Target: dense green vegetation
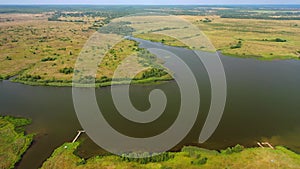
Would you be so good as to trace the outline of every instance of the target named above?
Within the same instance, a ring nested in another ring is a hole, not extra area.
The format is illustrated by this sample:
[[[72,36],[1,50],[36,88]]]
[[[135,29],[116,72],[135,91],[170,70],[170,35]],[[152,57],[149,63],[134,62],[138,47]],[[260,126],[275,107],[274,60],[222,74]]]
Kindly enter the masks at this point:
[[[60,73],[68,74],[72,74],[74,72],[74,68],[70,67],[66,67],[64,68],[59,70]]]
[[[0,168],[3,169],[14,168],[14,165],[20,160],[22,155],[28,148],[31,144],[33,137],[33,135],[27,135],[24,133],[25,129],[25,126],[29,125],[31,122],[31,120],[22,118],[17,118],[9,116],[0,116]]]
[[[120,21],[122,22],[116,22],[110,23],[110,24],[105,26],[100,29],[99,28],[99,32],[108,34],[110,33],[114,34],[118,34],[128,36],[133,34],[131,33],[135,31],[135,29],[127,25],[129,25],[132,23],[128,22]]]
[[[234,147],[223,150],[221,152],[188,146],[183,148],[180,152],[170,152],[159,154],[161,155],[145,158],[136,158],[138,155],[134,153],[129,154],[130,157],[122,155],[121,157],[112,155],[96,156],[89,159],[83,159],[73,154],[75,152],[80,143],[76,142],[74,143],[67,143],[56,149],[50,158],[43,164],[42,169],[46,169],[77,168],[81,169],[86,168],[110,168],[121,169],[125,168],[132,169],[134,168],[139,169],[179,169],[183,168],[194,169],[220,169],[229,168],[233,169],[248,168],[263,168],[268,169],[279,168],[292,169],[299,168],[300,164],[300,155],[290,151],[283,147],[276,147],[276,149],[264,148],[245,148],[242,146],[238,145]]]
[[[52,12],[56,12],[50,18],[49,16],[49,21],[63,21],[58,18],[67,16],[76,17],[86,16],[93,17],[102,17],[107,18],[105,22],[106,24],[112,19],[132,14],[146,12],[162,12],[174,15],[186,15],[199,16],[218,15],[224,18],[231,18],[254,19],[261,19],[284,20],[300,20],[299,16],[300,12],[298,11],[299,5],[191,5],[181,6],[177,5],[161,6],[157,5],[141,6],[130,6],[124,5],[116,6],[74,5],[70,5],[66,6],[62,5],[27,6],[18,5],[18,6],[11,5],[9,6],[0,6],[0,13],[33,13]],[[76,22],[84,22],[84,20],[79,20]],[[64,13],[64,11],[68,11],[70,13]],[[279,16],[281,17],[274,17]]]
[[[243,47],[242,46],[242,41],[238,41],[238,43],[237,44],[230,47],[231,49],[235,49]]]
[[[47,57],[40,60],[43,62],[50,61],[54,61],[58,58],[51,57]]]
[[[143,79],[145,79],[153,77],[162,77],[168,74],[164,69],[155,68],[151,68],[153,69],[148,70],[144,72],[143,71],[142,78]]]
[[[125,154],[121,156],[122,161],[129,162],[134,162],[142,164],[154,163],[158,162],[162,162],[167,161],[174,158],[175,157],[173,153],[166,152],[159,154],[154,154],[156,153],[150,154],[146,152],[142,154],[133,153]]]

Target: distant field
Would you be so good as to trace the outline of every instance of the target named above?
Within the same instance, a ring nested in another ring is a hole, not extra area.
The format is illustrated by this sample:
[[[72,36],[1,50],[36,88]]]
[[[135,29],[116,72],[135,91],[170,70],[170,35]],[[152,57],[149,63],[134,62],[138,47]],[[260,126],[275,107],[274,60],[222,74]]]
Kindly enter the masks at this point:
[[[10,21],[0,23],[0,47],[1,51],[0,56],[0,79],[6,79],[17,74],[20,76],[15,81],[23,82],[29,84],[71,85],[75,62],[84,45],[92,34],[95,32],[94,27],[94,23],[98,23],[102,18],[84,17],[80,18],[72,17],[59,18],[64,21],[48,21],[45,16],[33,14],[3,14],[8,18],[15,18]],[[134,55],[126,62],[129,66],[119,74],[122,78],[131,77],[130,73],[137,69],[150,69],[150,67],[144,66],[140,63],[137,57],[138,51],[134,51],[138,48],[135,42],[126,40],[115,46],[107,55],[99,67],[97,78],[99,79],[104,78],[108,79],[112,78],[114,71],[123,59],[130,55]],[[20,19],[26,16],[26,20]],[[158,81],[164,78],[157,78]],[[138,76],[142,77],[142,73]]]
[[[23,17],[23,14],[12,14],[16,21],[8,22],[1,22],[0,25],[0,68],[0,75],[4,78],[18,74],[25,70],[30,68],[35,71],[40,75],[46,76],[68,65],[72,65],[76,58],[75,56],[79,54],[80,50],[93,31],[88,29],[88,25],[80,23],[52,22],[47,21],[47,18],[36,18],[34,13],[33,15],[26,14],[27,20],[18,20],[18,17]],[[56,59],[52,62],[42,62],[41,60],[48,57]],[[56,78],[66,78],[62,76]]]
[[[30,84],[64,86],[70,86],[76,60],[84,45],[97,29],[109,21],[104,17],[99,14],[92,16],[86,16],[80,13],[75,12],[67,12],[61,16],[52,12],[48,12],[41,14],[22,14],[12,13],[0,14],[0,79],[7,79],[15,75],[20,75],[14,80],[20,82]],[[144,39],[162,43],[172,46],[186,47],[194,49],[212,49],[208,43],[207,38],[211,41],[216,50],[220,50],[223,54],[238,57],[252,57],[260,59],[296,59],[300,58],[300,20],[283,20],[241,19],[225,18],[215,15],[205,16],[177,15],[177,17],[187,20],[198,27],[203,33],[190,32],[189,28],[180,24],[171,23],[169,27],[164,27],[156,30],[152,29],[167,21],[155,22],[143,26],[149,28],[148,32],[139,32],[133,36]],[[129,55],[134,56],[127,60],[118,78],[123,79],[132,76],[130,72],[134,72],[141,69],[150,70],[151,67],[141,64],[142,61],[137,56],[139,52],[134,42],[124,41],[113,48],[114,53],[109,52],[98,69],[97,80],[105,85],[110,85],[110,80],[118,64]],[[190,46],[195,40],[203,35],[203,47],[201,43],[197,46]],[[154,77],[153,78],[159,80],[170,79],[170,76],[164,77]],[[140,22],[131,24],[134,28],[140,28]],[[143,78],[143,71],[136,77]],[[149,77],[148,80],[142,79],[145,82],[153,81]],[[179,32],[186,31],[186,37]],[[217,8],[213,10],[224,10],[221,8]],[[140,17],[141,22],[146,17]],[[60,21],[47,21],[52,19]],[[168,34],[173,36],[166,36],[163,34]],[[180,38],[178,42],[175,37]],[[265,11],[257,10],[261,13]],[[270,13],[269,9],[266,13]]]
[[[50,158],[43,164],[42,169],[57,169],[70,168],[74,169],[89,168],[96,168],[135,169],[180,169],[184,168],[189,169],[222,169],[227,168],[236,169],[245,168],[250,169],[254,168],[275,169],[279,169],[283,168],[288,169],[300,169],[300,155],[294,153],[282,147],[278,147],[274,150],[269,148],[249,148],[245,149],[241,146],[237,146],[233,148],[229,148],[220,152],[222,153],[216,152],[218,151],[207,150],[195,147],[184,147],[181,152],[175,153],[166,153],[157,157],[145,159],[130,159],[111,155],[109,156],[97,156],[86,160],[74,155],[74,152],[80,143],[77,142],[73,143],[67,143],[56,149]]]
[[[210,16],[206,17],[196,16],[179,16],[182,18],[189,20],[199,27],[207,36],[212,42],[216,49],[221,50],[223,54],[241,57],[255,57],[261,59],[283,59],[300,58],[300,39],[298,35],[300,34],[300,21],[296,20],[270,20],[248,19],[241,19],[221,18],[217,16]],[[276,38],[287,41],[285,42],[276,42]],[[236,47],[240,40],[241,44],[241,47]],[[210,22],[205,22],[207,17]]]

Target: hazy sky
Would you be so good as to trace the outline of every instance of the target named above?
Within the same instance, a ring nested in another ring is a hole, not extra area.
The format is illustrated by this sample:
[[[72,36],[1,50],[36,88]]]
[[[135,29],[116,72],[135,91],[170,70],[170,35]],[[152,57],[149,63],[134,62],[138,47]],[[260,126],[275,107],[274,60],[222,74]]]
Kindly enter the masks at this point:
[[[239,0],[0,0],[0,4],[171,4],[169,5],[176,4],[300,4],[300,0],[243,0],[237,1]]]

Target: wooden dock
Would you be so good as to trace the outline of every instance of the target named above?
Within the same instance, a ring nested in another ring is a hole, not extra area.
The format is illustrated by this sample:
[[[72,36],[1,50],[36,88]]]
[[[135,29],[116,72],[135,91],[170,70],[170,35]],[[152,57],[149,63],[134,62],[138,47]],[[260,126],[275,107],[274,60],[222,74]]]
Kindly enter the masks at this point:
[[[260,142],[262,143],[258,142],[256,143],[260,146],[259,147],[263,148],[267,148],[264,146],[267,146],[272,149],[274,149],[274,148],[270,143],[266,142]]]
[[[72,143],[76,142],[76,141],[79,137],[79,136],[86,131],[82,130],[79,130],[76,132],[78,132],[76,136],[73,140]]]

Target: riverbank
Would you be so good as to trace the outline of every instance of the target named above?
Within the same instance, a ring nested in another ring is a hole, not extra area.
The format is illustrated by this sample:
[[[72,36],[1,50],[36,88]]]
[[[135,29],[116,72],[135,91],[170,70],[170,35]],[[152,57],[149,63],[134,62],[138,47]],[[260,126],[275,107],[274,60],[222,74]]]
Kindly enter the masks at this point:
[[[43,164],[42,169],[50,169],[54,168],[58,169],[63,168],[109,168],[124,169],[122,168],[156,169],[187,168],[191,169],[204,168],[212,168],[216,169],[221,168],[230,168],[234,169],[247,168],[266,168],[264,169],[273,168],[278,168],[295,169],[300,167],[300,155],[293,152],[281,146],[277,146],[275,149],[267,148],[245,148],[242,146],[238,145],[234,147],[219,151],[203,149],[201,148],[188,146],[183,148],[180,152],[173,152],[165,153],[159,156],[142,159],[138,159],[115,156],[116,155],[100,156],[96,156],[89,159],[84,159],[77,156],[74,153],[80,144],[78,141],[74,143],[66,143],[56,149],[48,160]]]
[[[82,48],[89,38],[95,31],[89,28],[91,23],[71,23],[48,21],[46,17],[40,21],[33,17],[28,18],[30,22],[7,22],[1,23],[3,34],[0,36],[3,40],[0,47],[2,54],[0,57],[1,62],[0,79],[7,79],[18,74],[24,77],[29,76],[39,77],[45,80],[71,80],[71,73],[63,71],[69,68],[73,67]],[[275,20],[251,19],[243,19],[221,18],[218,16],[199,16],[181,15],[177,17],[188,20],[207,36],[207,40],[211,42],[219,52],[225,55],[243,58],[254,58],[262,60],[291,59],[299,59],[300,55],[299,42],[298,38],[300,21],[286,20],[279,21]],[[115,46],[114,50],[109,53],[99,69],[102,74],[98,77],[105,76],[109,77],[113,69],[123,59],[130,54],[137,53],[138,48],[135,42],[125,41]],[[165,32],[172,31],[176,29],[167,27],[157,30],[153,30],[150,33],[138,34],[137,37],[144,39],[162,43],[166,45],[189,48],[183,43],[171,37],[162,36]],[[132,67],[140,66],[140,64],[132,60]],[[36,31],[33,33],[26,27],[31,27]],[[185,28],[178,27],[178,31],[186,31]],[[16,15],[17,18],[22,16]],[[56,86],[53,82],[51,85]],[[17,34],[14,32],[22,32]],[[75,36],[73,32],[77,32]],[[85,29],[88,31],[81,31]],[[37,44],[36,40],[39,40]]]
[[[241,40],[241,46],[237,48],[231,48],[230,46],[226,48],[225,47],[221,48],[216,48],[217,52],[222,55],[227,56],[239,58],[251,58],[264,61],[281,60],[289,60],[291,59],[300,60],[300,53],[298,51],[292,54],[291,53],[281,54],[276,54],[276,50],[272,53],[270,53],[270,56],[261,55],[256,53],[244,52],[242,53],[240,52],[246,49],[242,48],[242,44],[243,42]],[[192,50],[193,49],[182,42],[172,37],[167,36],[162,34],[154,33],[151,33],[147,34],[139,34],[133,37],[157,43],[160,43],[164,45],[175,47],[184,48]]]
[[[32,120],[21,118],[15,118],[10,116],[6,116],[4,117],[0,116],[0,168],[3,169],[14,168],[16,163],[20,160],[22,156],[29,147],[31,144],[33,139],[33,135],[31,134],[25,134],[25,130],[24,127],[30,124]]]
[[[112,81],[100,83],[96,81],[94,85],[96,87],[96,88],[117,85],[136,84],[148,84],[146,85],[153,84],[157,84],[173,80],[173,79],[171,76],[167,75],[166,76],[160,77],[153,77],[145,79],[134,80],[130,81],[126,80],[116,81]],[[13,79],[12,82],[19,83],[27,85],[36,86],[44,86],[63,87],[72,87],[73,85],[72,81],[62,82],[51,82],[49,83],[41,81],[35,81],[37,82],[29,81],[25,81],[17,79]],[[89,84],[74,84],[74,86],[79,87],[92,87],[93,85]]]

